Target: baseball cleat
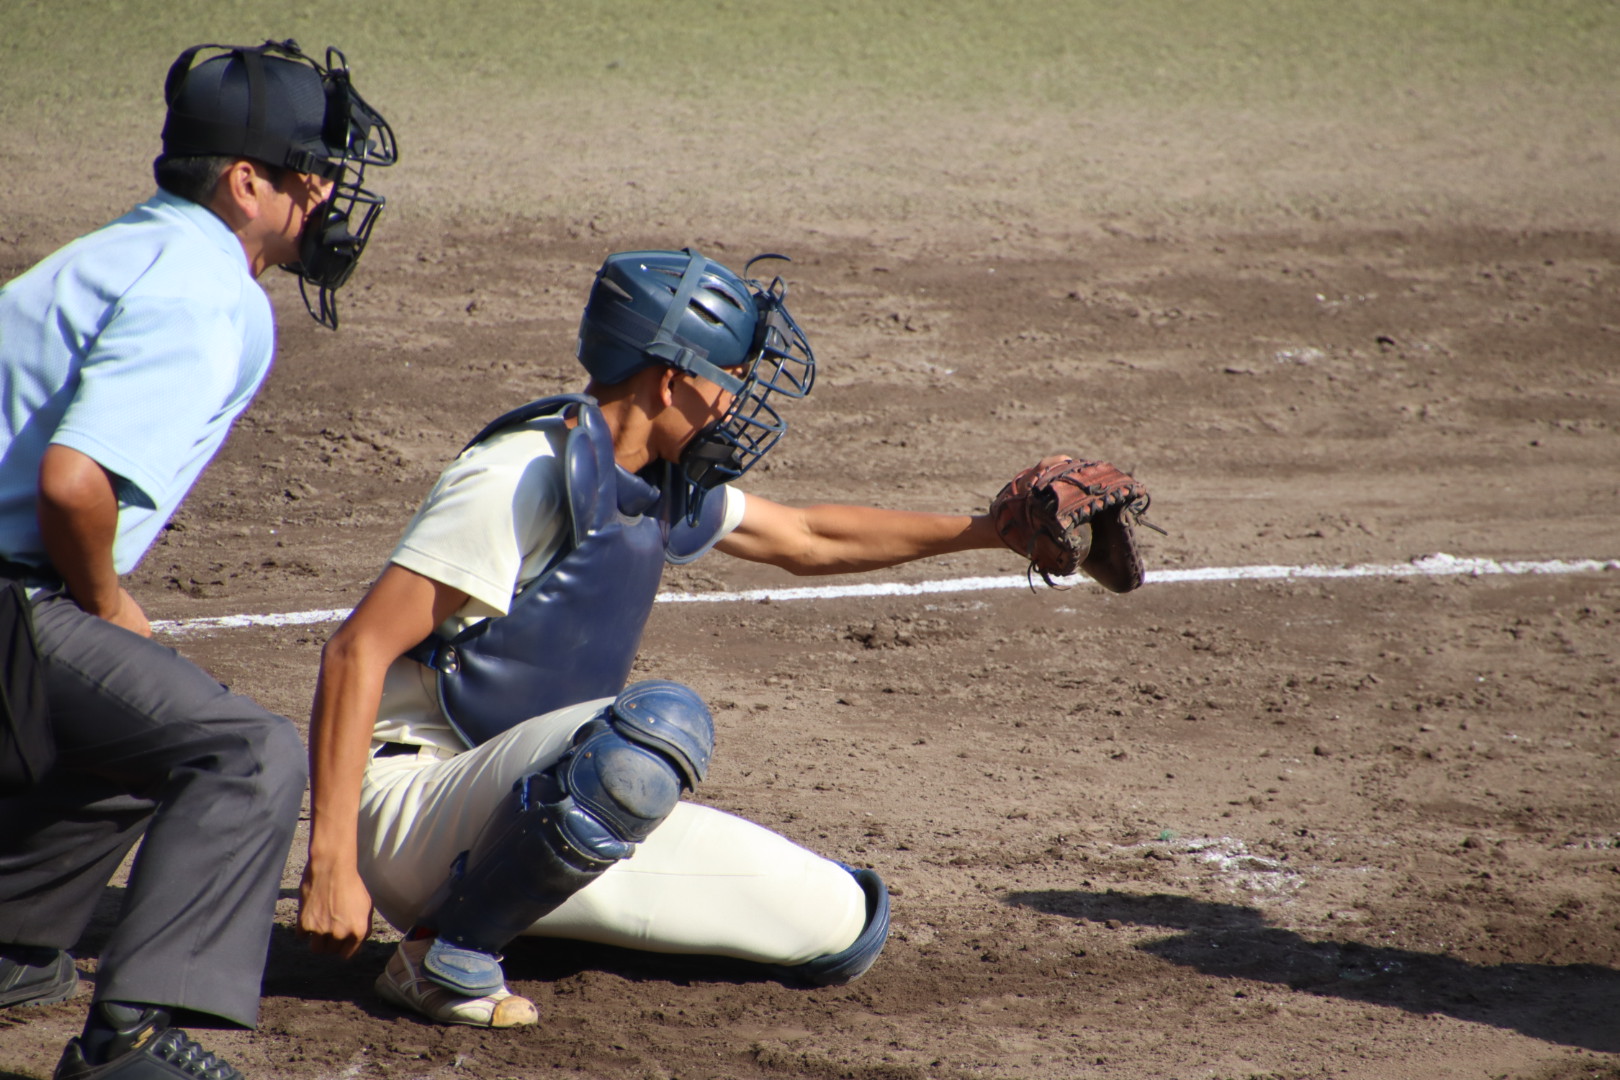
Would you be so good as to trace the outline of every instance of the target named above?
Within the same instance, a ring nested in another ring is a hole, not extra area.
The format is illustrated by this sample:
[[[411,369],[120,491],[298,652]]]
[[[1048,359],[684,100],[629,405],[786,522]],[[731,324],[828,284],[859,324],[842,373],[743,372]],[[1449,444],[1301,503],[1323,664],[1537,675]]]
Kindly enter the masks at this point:
[[[55,949],[12,947],[0,959],[0,1007],[53,1004],[73,997],[78,983],[77,973],[72,958],[64,951]]]
[[[54,1080],[243,1080],[242,1074],[222,1059],[207,1051],[178,1028],[170,1027],[168,1011],[149,1007],[140,1012],[132,1022],[113,1028],[110,1037],[81,1036],[70,1040],[54,1073]]]
[[[460,1024],[484,1027],[505,1028],[537,1024],[539,1012],[529,999],[513,994],[504,986],[486,995],[474,997],[458,995],[434,982],[424,973],[422,962],[432,944],[431,938],[400,942],[384,971],[377,978],[375,988],[383,999],[394,1006],[412,1011],[441,1023]]]

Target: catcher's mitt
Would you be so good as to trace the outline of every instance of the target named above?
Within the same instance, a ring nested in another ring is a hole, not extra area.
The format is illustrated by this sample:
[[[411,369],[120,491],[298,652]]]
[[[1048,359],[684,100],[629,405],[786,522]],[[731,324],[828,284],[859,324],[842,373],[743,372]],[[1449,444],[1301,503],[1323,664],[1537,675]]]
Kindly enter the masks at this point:
[[[989,514],[1004,544],[1030,561],[1030,571],[1041,575],[1048,585],[1056,586],[1053,577],[1083,572],[1112,592],[1129,592],[1144,583],[1144,570],[1132,529],[1132,519],[1162,533],[1158,526],[1141,519],[1151,502],[1146,487],[1109,463],[1052,456],[1019,473],[992,501]]]

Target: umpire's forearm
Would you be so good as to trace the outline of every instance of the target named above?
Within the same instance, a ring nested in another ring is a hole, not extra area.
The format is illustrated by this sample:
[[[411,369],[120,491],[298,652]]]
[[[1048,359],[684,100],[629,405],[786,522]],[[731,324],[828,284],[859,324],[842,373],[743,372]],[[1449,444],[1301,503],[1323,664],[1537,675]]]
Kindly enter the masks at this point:
[[[85,612],[105,617],[117,611],[121,601],[120,585],[113,561],[113,549],[117,534],[119,508],[112,480],[104,468],[88,455],[69,447],[53,444],[46,448],[39,471],[36,511],[44,545],[53,568],[61,576],[71,596]]]

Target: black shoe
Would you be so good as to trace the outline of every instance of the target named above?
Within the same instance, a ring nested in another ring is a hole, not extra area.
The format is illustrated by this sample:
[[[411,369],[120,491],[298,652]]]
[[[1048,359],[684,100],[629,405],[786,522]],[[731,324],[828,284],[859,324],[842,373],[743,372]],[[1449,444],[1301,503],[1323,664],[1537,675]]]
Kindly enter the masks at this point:
[[[53,1076],[55,1080],[244,1080],[237,1070],[190,1039],[180,1028],[169,1027],[169,1015],[165,1010],[148,1007],[128,1024],[102,1028],[99,1032],[70,1039]],[[110,1015],[105,1002],[92,1006],[104,1020]],[[87,1056],[87,1046],[94,1041],[95,1047]]]
[[[64,1001],[76,992],[78,980],[76,969],[72,959],[65,951],[54,949],[10,946],[0,956],[0,1008],[22,1005],[44,1005]]]

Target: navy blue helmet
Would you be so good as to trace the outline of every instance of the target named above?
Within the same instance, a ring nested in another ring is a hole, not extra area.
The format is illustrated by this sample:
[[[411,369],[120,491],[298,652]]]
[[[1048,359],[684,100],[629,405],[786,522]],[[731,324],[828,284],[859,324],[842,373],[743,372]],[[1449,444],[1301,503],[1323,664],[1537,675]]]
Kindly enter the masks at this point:
[[[732,394],[731,406],[720,420],[697,433],[683,451],[679,466],[692,491],[693,514],[704,492],[741,476],[773,446],[788,427],[770,400],[776,395],[797,400],[811,392],[816,362],[806,338],[785,307],[786,285],[779,276],[767,284],[743,277],[689,248],[678,251],[630,251],[610,255],[598,272],[580,325],[577,356],[596,383],[611,386],[650,366],[662,365],[710,380]],[[758,256],[746,265],[745,272],[758,260],[783,256]]]

